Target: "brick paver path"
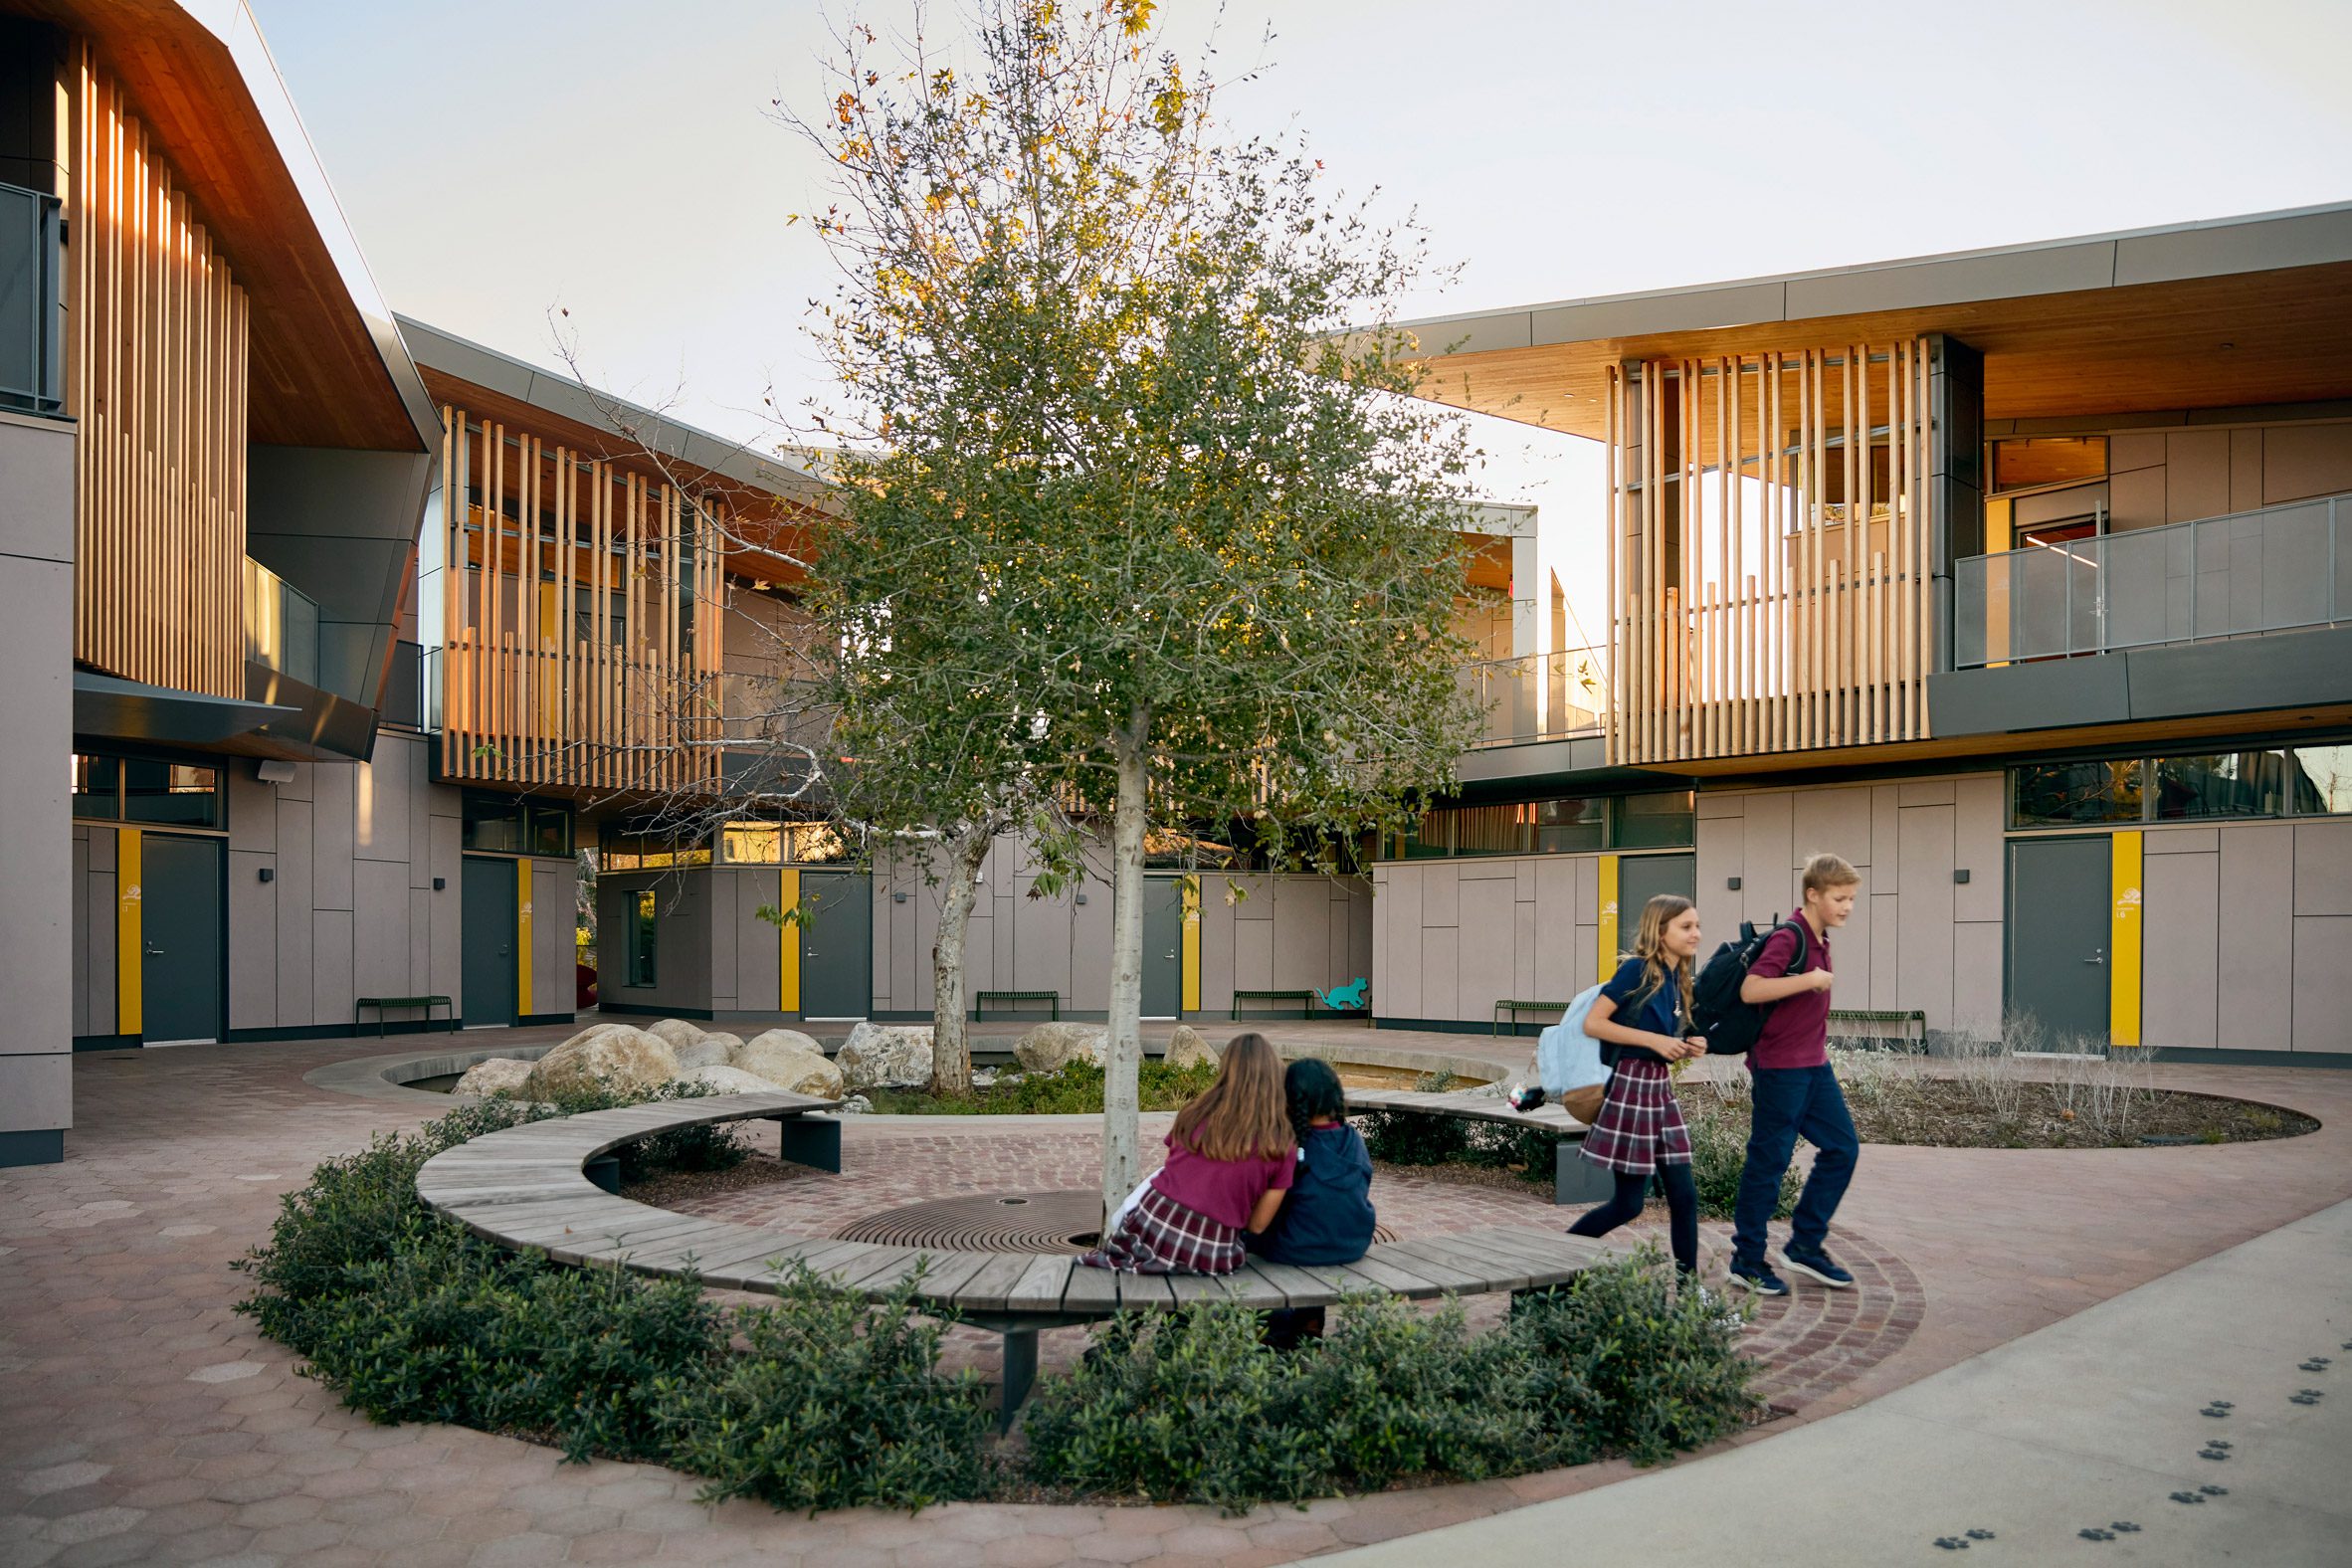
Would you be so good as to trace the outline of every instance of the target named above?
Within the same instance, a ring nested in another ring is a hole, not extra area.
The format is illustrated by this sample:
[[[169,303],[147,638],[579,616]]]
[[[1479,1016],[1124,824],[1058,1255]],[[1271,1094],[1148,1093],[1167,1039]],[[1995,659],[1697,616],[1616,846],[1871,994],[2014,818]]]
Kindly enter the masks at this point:
[[[385,1049],[373,1040],[86,1055],[76,1062],[78,1119],[66,1165],[0,1172],[0,1563],[221,1562],[403,1565],[652,1561],[858,1564],[1267,1563],[1421,1530],[1608,1482],[1628,1472],[1615,1465],[1221,1517],[1203,1508],[955,1505],[908,1516],[858,1511],[807,1520],[746,1503],[699,1507],[694,1479],[640,1465],[567,1466],[526,1444],[439,1426],[375,1429],[294,1372],[292,1358],[229,1310],[245,1283],[225,1263],[265,1238],[281,1193],[298,1186],[313,1162],[419,1118],[406,1104],[341,1096],[301,1081],[312,1067]],[[1915,1274],[1923,1306],[1900,1346],[1852,1377],[1818,1366],[1787,1391],[1806,1419],[1864,1400],[2352,1194],[2352,1073],[2166,1067],[2167,1083],[2289,1103],[2327,1123],[2309,1138],[2236,1146],[2073,1152],[1868,1148],[1844,1214],[1857,1263]],[[1852,1308],[1855,1322],[1874,1314],[1869,1289],[1829,1302],[1802,1295],[1786,1308],[1789,1347],[1835,1357],[1855,1323],[1795,1316]],[[1366,1044],[1460,1050],[1465,1040],[1379,1033]],[[851,1130],[849,1153],[888,1134],[880,1126]]]

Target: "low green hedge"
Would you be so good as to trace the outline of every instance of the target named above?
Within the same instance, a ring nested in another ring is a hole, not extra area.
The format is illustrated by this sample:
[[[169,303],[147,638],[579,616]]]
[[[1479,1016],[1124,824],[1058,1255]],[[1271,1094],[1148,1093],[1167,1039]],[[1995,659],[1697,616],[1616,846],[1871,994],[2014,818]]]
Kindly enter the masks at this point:
[[[899,1506],[1019,1491],[1195,1499],[1231,1509],[1421,1479],[1476,1478],[1625,1454],[1647,1464],[1732,1432],[1753,1408],[1735,1326],[1695,1297],[1678,1298],[1658,1256],[1593,1270],[1559,1291],[1519,1298],[1502,1328],[1472,1335],[1457,1304],[1429,1313],[1387,1297],[1350,1298],[1335,1310],[1329,1337],[1289,1353],[1262,1346],[1260,1316],[1228,1302],[1110,1319],[1075,1371],[1044,1380],[1025,1419],[1026,1454],[990,1441],[990,1391],[977,1373],[940,1370],[945,1319],[916,1301],[911,1283],[873,1303],[796,1267],[771,1304],[724,1310],[705,1300],[698,1280],[552,1266],[540,1252],[507,1253],[429,1211],[415,1195],[416,1171],[437,1152],[488,1131],[564,1111],[492,1099],[318,1166],[306,1187],[286,1197],[269,1243],[236,1264],[258,1286],[237,1308],[308,1361],[304,1370],[376,1422],[445,1421],[549,1443],[573,1461],[604,1457],[662,1463],[707,1478],[706,1500],[748,1495],[787,1509]],[[725,1162],[733,1143],[712,1135],[638,1144],[627,1158]],[[618,1096],[588,1096],[568,1109],[597,1108]]]

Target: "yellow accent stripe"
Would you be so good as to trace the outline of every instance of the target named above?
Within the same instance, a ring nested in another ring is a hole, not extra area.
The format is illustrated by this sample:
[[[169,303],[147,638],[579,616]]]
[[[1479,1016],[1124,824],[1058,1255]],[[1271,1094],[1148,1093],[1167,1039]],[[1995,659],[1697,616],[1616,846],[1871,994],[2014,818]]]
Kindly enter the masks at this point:
[[[116,1014],[115,1033],[132,1037],[143,1033],[143,903],[140,829],[116,829],[117,849]]]
[[[532,864],[528,858],[516,861],[518,882],[517,931],[518,974],[516,1014],[526,1019],[534,1013],[532,948],[533,940]]]
[[[1597,978],[1607,980],[1616,969],[1620,948],[1619,930],[1620,859],[1613,854],[1599,857]]]
[[[801,967],[801,934],[798,922],[787,918],[779,928],[778,963],[778,1012],[796,1012],[800,1011]],[[778,909],[788,917],[800,901],[800,872],[794,868],[785,868],[780,872]]]
[[[1180,1012],[1197,1013],[1202,1007],[1202,932],[1199,877],[1195,875],[1181,879],[1183,917],[1181,951],[1182,971]]]
[[[2138,1047],[2142,1044],[2143,910],[2143,834],[2139,831],[2119,831],[2112,835],[2110,973],[2111,977],[2110,1040],[2116,1046]]]

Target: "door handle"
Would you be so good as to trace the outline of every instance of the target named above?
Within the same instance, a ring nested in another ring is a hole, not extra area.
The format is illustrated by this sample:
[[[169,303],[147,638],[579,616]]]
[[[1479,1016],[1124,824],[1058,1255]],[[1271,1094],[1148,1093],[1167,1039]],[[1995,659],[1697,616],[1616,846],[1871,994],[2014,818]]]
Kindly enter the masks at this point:
[[[1174,950],[1170,950],[1164,954],[1164,960],[1176,960],[1179,956],[1178,952]]]
[[[2103,948],[2095,951],[2093,956],[2083,959],[2083,963],[2093,965],[2104,965]]]
[[[144,952],[146,956],[164,956],[164,950],[155,946],[149,945],[144,948]]]

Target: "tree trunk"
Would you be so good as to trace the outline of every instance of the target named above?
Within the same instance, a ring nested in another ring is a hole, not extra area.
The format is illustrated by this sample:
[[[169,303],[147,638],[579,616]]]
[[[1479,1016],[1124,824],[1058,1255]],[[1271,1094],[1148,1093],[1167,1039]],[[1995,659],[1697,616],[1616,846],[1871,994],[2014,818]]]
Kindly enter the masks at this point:
[[[1104,1223],[1138,1181],[1138,1071],[1141,1058],[1140,1023],[1143,934],[1144,846],[1146,821],[1146,764],[1144,745],[1149,716],[1138,711],[1129,732],[1119,738],[1116,760],[1116,795],[1111,854],[1112,910],[1111,965],[1105,1057],[1104,1107],[1105,1120],[1102,1189]]]
[[[966,963],[968,924],[976,899],[975,882],[989,853],[994,835],[993,822],[968,823],[949,839],[949,862],[933,952],[934,982],[934,1070],[932,1085],[935,1092],[963,1093],[971,1083]]]

